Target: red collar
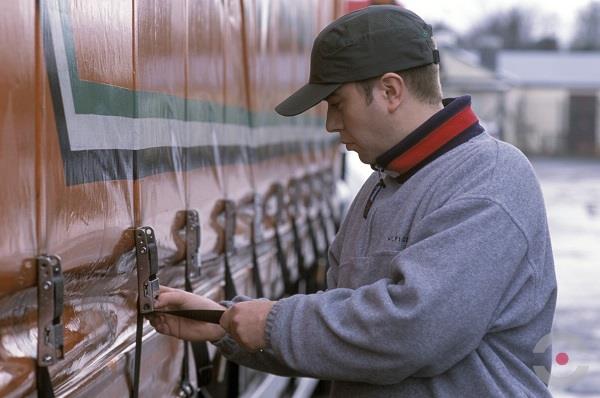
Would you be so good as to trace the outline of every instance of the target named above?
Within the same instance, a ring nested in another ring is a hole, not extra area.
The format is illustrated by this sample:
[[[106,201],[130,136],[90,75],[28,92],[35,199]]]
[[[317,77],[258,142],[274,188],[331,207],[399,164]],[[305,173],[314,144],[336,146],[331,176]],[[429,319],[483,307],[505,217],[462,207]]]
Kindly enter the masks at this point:
[[[416,129],[398,144],[377,158],[376,167],[382,168],[400,174],[400,178],[404,181],[425,165],[458,145],[483,132],[477,117],[471,108],[471,99],[468,95],[454,99],[444,100],[445,107]]]

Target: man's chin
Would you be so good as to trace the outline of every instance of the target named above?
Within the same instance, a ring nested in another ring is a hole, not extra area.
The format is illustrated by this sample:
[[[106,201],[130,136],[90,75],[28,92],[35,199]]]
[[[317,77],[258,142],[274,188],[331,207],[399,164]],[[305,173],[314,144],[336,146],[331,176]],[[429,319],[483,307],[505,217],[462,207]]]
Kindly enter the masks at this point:
[[[369,165],[373,163],[374,161],[375,160],[355,150],[352,151],[356,152],[361,162]]]

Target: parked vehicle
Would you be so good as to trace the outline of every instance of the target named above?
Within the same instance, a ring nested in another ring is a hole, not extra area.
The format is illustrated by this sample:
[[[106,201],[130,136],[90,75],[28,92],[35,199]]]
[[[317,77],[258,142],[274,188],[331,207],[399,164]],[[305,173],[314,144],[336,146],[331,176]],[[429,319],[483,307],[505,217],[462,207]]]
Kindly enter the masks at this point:
[[[235,293],[276,298],[299,291],[313,291],[323,286],[325,253],[339,219],[337,190],[341,159],[335,136],[324,133],[324,108],[318,108],[294,119],[278,117],[272,110],[280,99],[307,80],[311,42],[319,30],[343,10],[344,1],[190,0],[154,1],[121,1],[31,0],[5,2],[0,17],[0,239],[0,397],[61,395],[67,397],[190,396],[199,384],[215,396],[246,394],[265,376],[227,364],[206,344],[191,345],[157,333],[143,319],[143,313],[152,310],[152,297],[158,283],[187,289],[220,301]]]

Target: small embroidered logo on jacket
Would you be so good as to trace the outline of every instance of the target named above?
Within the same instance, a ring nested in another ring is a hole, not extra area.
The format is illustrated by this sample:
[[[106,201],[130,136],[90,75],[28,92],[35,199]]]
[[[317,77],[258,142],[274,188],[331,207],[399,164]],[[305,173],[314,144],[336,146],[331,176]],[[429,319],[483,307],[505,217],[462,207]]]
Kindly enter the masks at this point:
[[[401,243],[400,248],[400,250],[403,250],[405,248],[406,248],[408,241],[408,236],[390,236],[386,238],[388,241],[399,242]]]

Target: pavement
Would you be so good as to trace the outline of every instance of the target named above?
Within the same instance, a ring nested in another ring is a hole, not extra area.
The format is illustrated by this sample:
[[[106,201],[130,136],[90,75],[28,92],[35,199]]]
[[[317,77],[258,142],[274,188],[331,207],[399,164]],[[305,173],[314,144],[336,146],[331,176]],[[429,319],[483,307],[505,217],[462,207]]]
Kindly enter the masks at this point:
[[[539,178],[546,203],[549,225],[552,241],[558,285],[558,296],[557,307],[553,329],[553,354],[555,358],[550,381],[550,388],[553,396],[559,398],[590,397],[600,397],[600,160],[533,158],[532,163]]]

